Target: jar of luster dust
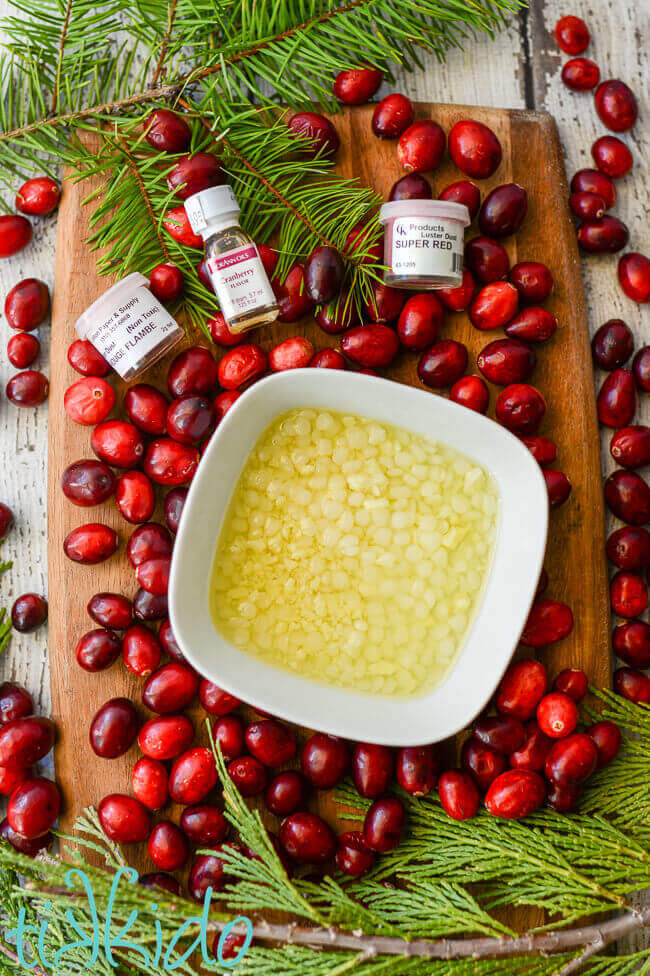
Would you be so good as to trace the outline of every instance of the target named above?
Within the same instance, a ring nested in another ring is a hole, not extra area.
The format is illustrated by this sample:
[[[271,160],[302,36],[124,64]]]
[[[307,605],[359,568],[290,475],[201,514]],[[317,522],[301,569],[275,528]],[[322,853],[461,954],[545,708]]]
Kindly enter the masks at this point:
[[[379,219],[384,226],[384,263],[387,269],[383,277],[386,284],[407,289],[457,288],[462,282],[464,243],[464,230],[470,223],[469,211],[464,205],[448,201],[413,199],[386,203],[380,208]]]
[[[74,325],[80,338],[88,340],[124,380],[130,380],[134,378],[164,355],[183,337],[184,333],[176,321],[149,289],[149,280],[141,273],[132,273],[114,285],[85,310]]]

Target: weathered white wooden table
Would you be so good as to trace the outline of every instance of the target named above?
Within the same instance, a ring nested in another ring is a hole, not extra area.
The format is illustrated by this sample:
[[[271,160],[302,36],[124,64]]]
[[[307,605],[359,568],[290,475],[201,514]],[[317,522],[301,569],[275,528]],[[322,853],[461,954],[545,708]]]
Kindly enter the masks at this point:
[[[619,193],[615,213],[630,227],[630,248],[650,254],[650,3],[606,0],[531,0],[531,6],[492,42],[482,38],[467,43],[464,51],[451,52],[444,66],[429,58],[425,70],[399,74],[395,88],[419,99],[492,106],[546,110],[554,116],[559,127],[569,176],[578,169],[592,165],[590,150],[593,140],[606,131],[595,113],[592,95],[571,92],[561,84],[560,71],[566,56],[559,51],[552,34],[557,18],[571,12],[583,17],[591,30],[592,42],[586,54],[598,62],[602,78],[622,78],[639,98],[640,118],[633,132],[622,136],[635,156],[633,173],[617,184]],[[1,584],[0,605],[10,606],[15,596],[27,591],[47,592],[46,565],[47,528],[46,505],[47,404],[35,410],[13,408],[2,395],[0,402],[0,498],[14,510],[18,522],[3,546],[1,558],[14,560],[14,567]],[[638,306],[623,295],[616,280],[616,258],[589,256],[583,263],[591,332],[612,316],[625,319],[635,334],[637,345],[650,344],[650,307]],[[50,708],[47,631],[45,627],[33,635],[15,635],[0,667],[0,677],[19,681],[29,688],[45,714]],[[33,243],[13,259],[0,261],[0,299],[22,277],[37,276],[52,286],[54,266],[55,220],[36,221]],[[10,331],[4,321],[0,327],[0,378],[2,390],[13,370],[4,351]],[[47,373],[48,328],[40,329],[43,367]],[[608,452],[608,439],[603,439],[603,465],[605,472],[614,467]],[[640,420],[650,422],[650,397],[641,403]],[[8,2],[0,0],[0,15],[4,13]]]

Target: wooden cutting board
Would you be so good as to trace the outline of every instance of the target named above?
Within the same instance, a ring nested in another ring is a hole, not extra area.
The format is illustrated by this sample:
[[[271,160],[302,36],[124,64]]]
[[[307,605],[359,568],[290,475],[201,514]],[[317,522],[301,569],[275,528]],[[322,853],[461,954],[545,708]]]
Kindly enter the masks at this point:
[[[604,552],[604,517],[597,419],[583,290],[576,241],[567,206],[568,192],[555,122],[546,114],[460,106],[420,104],[417,116],[435,118],[447,132],[461,118],[478,118],[495,130],[503,146],[503,161],[494,177],[480,183],[483,195],[495,185],[515,180],[528,190],[529,213],[519,234],[504,241],[512,261],[539,260],[549,265],[555,277],[556,289],[546,305],[559,319],[559,329],[550,341],[537,349],[538,363],[533,380],[549,402],[542,431],[558,442],[558,465],[570,478],[574,489],[568,502],[552,514],[546,565],[550,581],[547,595],[568,602],[577,621],[570,637],[539,655],[553,675],[566,666],[583,667],[593,682],[606,686],[610,679],[608,588]],[[63,411],[65,387],[78,378],[66,360],[77,316],[111,284],[96,275],[93,255],[83,241],[88,235],[88,213],[81,201],[95,185],[68,183],[65,188],[59,214],[52,329],[48,507],[49,555],[50,656],[53,711],[60,731],[55,753],[57,777],[64,795],[63,829],[69,829],[80,811],[112,791],[130,792],[130,773],[138,754],[137,745],[117,761],[102,760],[92,752],[88,739],[89,724],[96,710],[111,697],[127,696],[135,702],[144,718],[149,716],[141,701],[141,681],[119,663],[103,673],[89,674],[78,667],[74,653],[77,640],[94,625],[85,611],[90,596],[105,590],[133,596],[137,586],[123,550],[132,528],[121,518],[113,501],[93,509],[79,509],[66,500],[60,489],[61,472],[73,461],[91,457],[90,429],[75,425]],[[403,174],[396,157],[395,143],[377,140],[370,131],[371,105],[349,110],[334,119],[342,140],[337,169],[387,196],[392,183]],[[121,543],[119,551],[104,564],[89,568],[72,563],[63,555],[62,541],[71,529],[87,521],[103,521],[117,529]],[[309,337],[317,349],[336,344],[336,337],[325,335],[309,317],[294,325],[277,324],[254,337],[268,350],[281,339],[300,333]],[[470,352],[470,371],[475,371],[478,351],[501,333],[478,333],[463,314],[449,315],[442,334],[466,342]],[[418,386],[417,354],[402,354],[386,374],[390,379]],[[432,176],[434,195],[461,175],[447,159]],[[167,361],[163,361],[142,378],[166,389]],[[133,851],[133,861],[140,870],[154,870],[145,851]],[[331,802],[322,797],[313,802],[332,820]],[[119,414],[125,385],[113,376]],[[176,818],[178,812],[165,809],[160,816]],[[204,713],[197,707],[194,717],[198,725]],[[492,390],[491,413],[498,391]],[[153,517],[162,520],[160,506]],[[217,359],[224,352],[213,347]],[[191,338],[206,343],[201,334]]]

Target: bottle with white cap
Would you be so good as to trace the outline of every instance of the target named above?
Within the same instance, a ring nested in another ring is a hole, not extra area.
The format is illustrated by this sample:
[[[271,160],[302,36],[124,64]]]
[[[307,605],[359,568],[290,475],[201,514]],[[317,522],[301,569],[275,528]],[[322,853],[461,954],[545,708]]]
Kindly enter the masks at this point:
[[[193,231],[204,239],[206,266],[228,328],[234,334],[274,322],[278,314],[278,305],[255,244],[239,225],[240,207],[230,186],[222,185],[203,190],[184,200],[186,213]]]

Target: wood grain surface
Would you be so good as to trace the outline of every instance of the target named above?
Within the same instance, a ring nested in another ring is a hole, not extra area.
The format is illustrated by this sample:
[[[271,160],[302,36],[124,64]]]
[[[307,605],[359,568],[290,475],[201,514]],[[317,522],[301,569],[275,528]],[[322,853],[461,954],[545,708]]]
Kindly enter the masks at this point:
[[[459,117],[479,117],[496,131],[504,148],[504,161],[495,175],[480,186],[484,192],[494,185],[516,179],[529,190],[529,214],[519,235],[505,242],[512,260],[539,259],[552,268],[557,286],[547,304],[561,325],[551,341],[538,349],[538,364],[533,380],[546,396],[549,407],[543,430],[558,442],[558,464],[574,483],[572,497],[552,518],[546,566],[550,579],[548,594],[571,604],[577,624],[569,639],[541,653],[552,673],[567,665],[583,666],[595,683],[608,684],[610,667],[607,581],[604,557],[604,519],[592,371],[582,285],[574,234],[566,211],[566,182],[554,122],[541,113],[420,104],[418,115],[437,119],[447,131]],[[60,735],[55,752],[56,772],[66,800],[62,826],[67,830],[80,810],[112,791],[130,792],[130,771],[139,751],[135,748],[115,762],[98,759],[89,747],[88,730],[93,713],[109,698],[123,695],[139,703],[142,683],[119,663],[103,673],[89,675],[77,666],[73,651],[80,636],[94,626],[85,610],[88,599],[99,590],[135,594],[136,585],[123,549],[132,528],[123,521],[113,502],[93,509],[79,509],[66,500],[59,489],[62,470],[73,461],[91,456],[90,429],[73,424],[63,411],[64,388],[77,377],[65,359],[76,316],[110,284],[97,278],[92,256],[84,244],[88,215],[79,204],[89,188],[68,184],[59,216],[51,354],[52,386],[48,469],[50,660],[53,714],[57,716]],[[386,194],[401,173],[393,144],[377,141],[370,132],[371,107],[365,106],[336,117],[342,144],[339,169]],[[66,560],[61,542],[72,528],[88,521],[104,521],[117,529],[122,544],[117,554],[99,567],[83,567]],[[306,334],[318,349],[335,343],[308,318],[294,325],[278,324],[253,336],[267,349],[287,335]],[[449,315],[442,334],[465,341],[470,349],[470,370],[474,369],[477,352],[500,333],[486,335],[473,329],[464,314]],[[391,379],[418,385],[415,354],[402,354],[386,375]],[[448,160],[433,175],[434,194],[460,175]],[[142,378],[165,387],[167,360]],[[153,865],[141,851],[134,851],[134,864],[149,871]],[[119,417],[124,385],[113,377],[118,396],[115,415]],[[198,723],[203,714],[198,708],[194,716]],[[386,382],[385,395],[390,398],[390,384]],[[144,720],[147,709],[139,705]]]

